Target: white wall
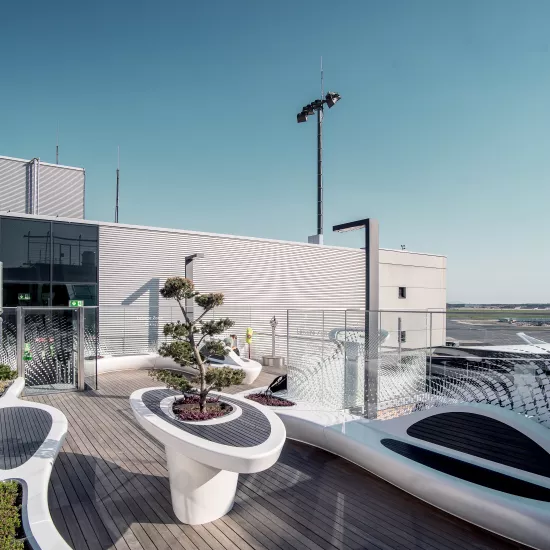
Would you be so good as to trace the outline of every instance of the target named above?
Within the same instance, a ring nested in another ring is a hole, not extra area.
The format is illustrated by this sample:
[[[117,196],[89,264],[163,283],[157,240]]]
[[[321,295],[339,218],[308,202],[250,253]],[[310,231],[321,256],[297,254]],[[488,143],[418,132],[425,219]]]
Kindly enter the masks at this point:
[[[38,173],[38,203],[36,212],[41,216],[55,216],[80,219],[84,217],[85,172],[82,168],[70,167],[40,162]],[[0,156],[0,211],[10,211],[10,213],[25,213],[29,211],[27,193],[29,178],[29,165],[31,161]]]
[[[269,321],[274,314],[280,322],[276,333],[286,339],[286,309],[317,309],[312,315],[291,314],[291,325],[321,325],[327,330],[345,325],[343,313],[325,313],[323,322],[321,310],[364,308],[364,254],[363,250],[243,237],[110,224],[100,224],[100,285],[99,289],[103,334],[111,332],[120,326],[120,308],[109,315],[109,306],[133,306],[124,321],[126,336],[136,333],[133,342],[141,342],[142,349],[176,312],[167,310],[170,303],[159,296],[158,291],[168,276],[185,275],[184,260],[186,255],[203,252],[206,258],[194,261],[194,278],[198,290],[202,292],[219,291],[225,294],[226,304],[221,312],[236,321],[235,332],[243,338],[246,327],[251,326],[257,332],[255,355],[268,353],[271,341]],[[445,257],[401,251],[380,250],[381,309],[424,309],[445,307]],[[398,286],[407,286],[407,299],[398,300]],[[286,343],[281,342],[278,353],[286,353]],[[419,317],[414,317],[415,326],[419,327]],[[412,320],[406,328],[412,330]],[[135,313],[140,306],[144,311]]]
[[[430,343],[426,335],[431,323],[432,329],[432,346],[445,344],[445,327],[446,319],[444,313],[435,313],[435,311],[444,312],[446,308],[446,257],[405,251],[380,250],[380,310],[396,310],[396,313],[383,312],[381,316],[381,327],[390,331],[390,337],[386,343],[390,346],[397,346],[397,335],[398,319],[401,318],[402,330],[406,331],[406,342],[402,344],[404,348],[428,347]],[[399,287],[406,287],[406,298],[399,298]],[[416,312],[397,313],[403,310],[413,310]],[[432,314],[419,312],[432,309]]]

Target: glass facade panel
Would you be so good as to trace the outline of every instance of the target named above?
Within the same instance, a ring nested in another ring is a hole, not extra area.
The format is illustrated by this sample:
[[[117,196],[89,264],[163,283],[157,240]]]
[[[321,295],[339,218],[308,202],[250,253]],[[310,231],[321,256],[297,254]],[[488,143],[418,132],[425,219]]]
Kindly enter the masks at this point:
[[[50,282],[51,249],[51,226],[50,222],[22,219],[2,218],[0,229],[0,259],[3,263],[5,281],[18,281]]]
[[[88,285],[55,284],[52,285],[52,286],[52,306],[61,306],[66,307],[70,305],[69,302],[72,300],[82,300],[84,306],[97,306],[97,285],[92,284]]]
[[[50,293],[50,283],[44,283],[9,282],[4,282],[3,291],[3,303],[4,307],[26,306],[37,306],[46,307],[49,305]]]
[[[98,258],[98,227],[85,224],[43,221],[6,217],[0,217],[0,260],[4,265],[4,306],[29,306],[38,307],[58,306],[69,307],[69,300],[83,300],[86,306],[97,306]]]
[[[53,281],[77,283],[78,282],[97,283],[98,227],[87,225],[53,222]]]

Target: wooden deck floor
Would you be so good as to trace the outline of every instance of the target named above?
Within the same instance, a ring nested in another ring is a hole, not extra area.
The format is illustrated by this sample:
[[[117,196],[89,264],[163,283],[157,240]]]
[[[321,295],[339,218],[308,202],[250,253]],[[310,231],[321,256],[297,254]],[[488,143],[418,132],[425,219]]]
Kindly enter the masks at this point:
[[[510,549],[519,547],[429,506],[350,463],[318,449],[288,441],[277,464],[265,472],[241,476],[234,508],[227,516],[209,524],[193,527],[181,524],[172,513],[164,451],[162,447],[137,426],[130,409],[128,397],[133,390],[155,384],[142,370],[100,375],[98,391],[35,396],[33,400],[53,405],[65,413],[69,421],[69,431],[61,453],[56,461],[49,489],[49,504],[55,524],[67,542],[76,550],[116,548],[122,550],[182,549],[209,550],[373,549],[389,550],[400,549],[456,550],[463,549]],[[269,380],[269,375],[262,375],[261,384]]]

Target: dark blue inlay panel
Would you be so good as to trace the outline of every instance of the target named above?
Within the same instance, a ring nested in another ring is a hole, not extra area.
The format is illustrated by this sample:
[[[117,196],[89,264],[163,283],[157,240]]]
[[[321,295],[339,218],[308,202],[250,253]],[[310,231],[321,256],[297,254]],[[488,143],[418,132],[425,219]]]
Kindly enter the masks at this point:
[[[408,428],[407,435],[481,458],[550,478],[550,454],[530,438],[514,428],[496,419],[475,413],[465,412],[448,412],[437,414],[419,421]]]
[[[236,447],[251,447],[259,445],[267,440],[271,432],[271,426],[265,415],[259,410],[252,406],[237,400],[224,396],[223,400],[229,403],[238,405],[242,410],[242,415],[235,419],[224,423],[209,425],[186,423],[173,419],[164,414],[160,407],[160,402],[168,396],[180,395],[176,391],[165,389],[167,390],[152,390],[145,392],[142,396],[142,400],[149,410],[173,425],[185,431],[209,441]]]
[[[0,408],[0,469],[5,470],[15,468],[22,465],[33,456],[46,439],[52,425],[52,417],[47,411],[30,407],[15,407]]]
[[[512,495],[546,502],[550,502],[550,489],[528,482],[476,465],[429,450],[397,440],[387,438],[381,441],[382,445],[396,453],[422,465],[452,476],[481,486]]]

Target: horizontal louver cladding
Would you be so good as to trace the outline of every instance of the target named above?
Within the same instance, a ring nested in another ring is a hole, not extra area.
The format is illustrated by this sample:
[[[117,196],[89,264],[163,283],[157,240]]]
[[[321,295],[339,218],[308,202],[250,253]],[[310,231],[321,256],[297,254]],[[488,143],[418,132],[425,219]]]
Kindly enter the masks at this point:
[[[16,213],[30,213],[80,219],[84,218],[84,188],[85,174],[83,169],[50,164],[37,161],[38,168],[35,173],[38,179],[38,189],[33,190],[31,183],[35,181],[31,167],[33,161],[0,157],[0,211],[10,211]],[[31,197],[35,197],[37,201],[36,209],[31,212]]]
[[[216,291],[225,293],[226,303],[216,316],[228,316],[237,323],[233,329],[243,344],[246,328],[250,326],[255,330],[253,353],[255,357],[271,353],[271,328],[268,322],[274,314],[280,323],[277,329],[277,354],[286,355],[286,309],[321,308],[361,308],[364,302],[364,253],[360,251],[228,237],[179,233],[122,227],[100,226],[100,270],[101,342],[105,354],[154,352],[163,339],[162,328],[165,323],[178,318],[178,309],[168,307],[176,304],[163,299],[158,292],[168,276],[185,275],[185,256],[204,252],[205,258],[194,261],[194,279],[198,290],[202,292]]]
[[[121,227],[100,226],[100,305],[144,305],[159,300],[158,291],[168,276],[185,274],[185,256],[201,252],[206,257],[194,261],[194,277],[197,289],[202,292],[220,291],[226,295],[226,305],[285,308],[360,308],[364,302],[364,253],[359,251],[274,242],[258,241],[218,236],[177,233]]]
[[[26,202],[27,168],[28,164],[26,162],[0,158],[0,211],[10,211],[20,213],[26,213]]]
[[[41,164],[40,169],[39,192],[39,214],[82,219],[84,215],[84,171],[68,168]]]

